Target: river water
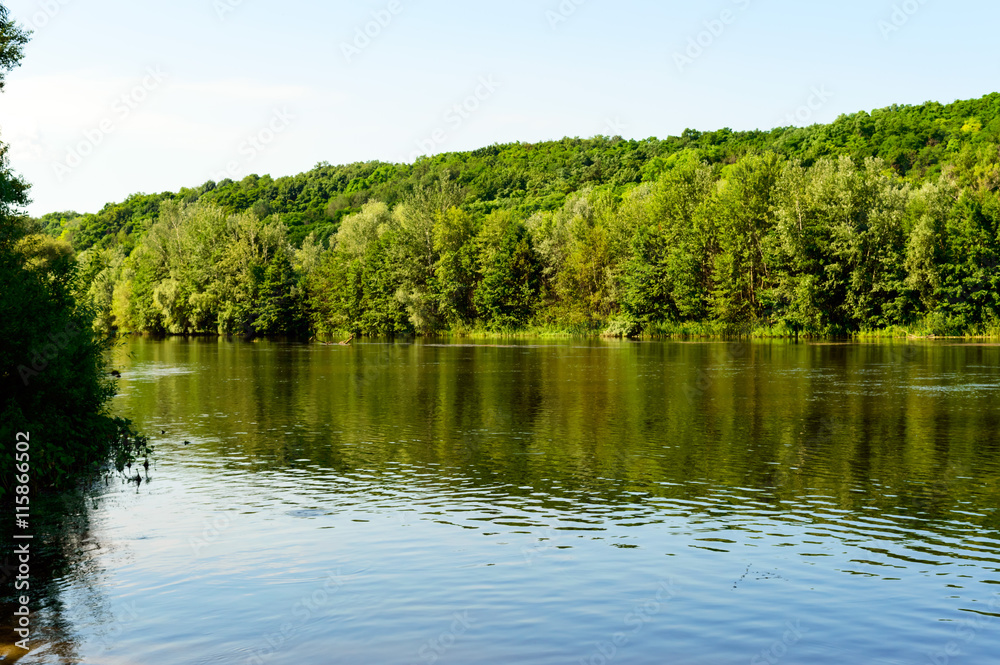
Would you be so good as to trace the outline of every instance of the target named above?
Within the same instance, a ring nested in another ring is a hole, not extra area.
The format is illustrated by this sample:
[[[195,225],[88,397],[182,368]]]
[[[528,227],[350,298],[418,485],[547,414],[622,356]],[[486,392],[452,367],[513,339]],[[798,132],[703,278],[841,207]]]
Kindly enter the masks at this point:
[[[967,344],[649,343],[567,340],[464,344],[370,342],[344,346],[138,338],[117,353],[122,379],[114,407],[152,435],[158,455],[142,484],[103,484],[48,508],[43,605],[34,608],[35,648],[20,663],[187,665],[465,664],[996,663],[1000,649],[1000,346]]]

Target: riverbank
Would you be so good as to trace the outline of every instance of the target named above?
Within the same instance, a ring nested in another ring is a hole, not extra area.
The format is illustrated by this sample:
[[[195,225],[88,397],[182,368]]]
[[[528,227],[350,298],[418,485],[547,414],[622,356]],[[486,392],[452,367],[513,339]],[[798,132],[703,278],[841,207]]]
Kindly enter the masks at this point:
[[[898,325],[854,331],[831,330],[823,332],[797,330],[783,323],[730,323],[714,321],[658,322],[644,325],[620,319],[602,320],[570,324],[544,323],[531,324],[518,328],[500,329],[471,325],[457,325],[448,329],[423,332],[414,331],[392,335],[367,335],[344,329],[318,333],[308,337],[308,341],[331,344],[354,340],[390,337],[401,339],[418,337],[428,339],[512,339],[553,338],[661,340],[692,339],[792,339],[822,341],[841,340],[944,340],[1000,340],[1000,320],[969,327],[952,325],[949,321],[927,318],[906,326]],[[119,337],[136,336],[155,338],[181,337],[230,338],[239,336],[213,333],[172,333],[162,334],[118,332]],[[292,341],[300,338],[280,336],[262,336],[258,339],[285,340]]]
[[[414,337],[450,339],[458,339],[599,338],[646,340],[696,339],[794,339],[819,341],[842,340],[874,341],[881,340],[1000,340],[1000,323],[963,330],[955,330],[922,322],[909,326],[895,326],[842,333],[832,332],[824,334],[798,331],[784,325],[748,324],[728,324],[716,322],[662,322],[635,329],[613,321],[592,325],[559,326],[555,325],[533,325],[511,330],[496,330],[474,327],[457,327],[449,330],[407,335]],[[316,341],[331,342],[347,339],[351,333],[344,331],[331,335],[314,337]]]

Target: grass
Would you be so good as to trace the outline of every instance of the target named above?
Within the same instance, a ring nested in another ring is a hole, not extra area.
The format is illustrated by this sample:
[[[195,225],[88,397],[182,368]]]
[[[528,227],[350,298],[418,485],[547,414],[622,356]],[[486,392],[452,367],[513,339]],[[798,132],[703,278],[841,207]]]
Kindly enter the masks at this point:
[[[757,339],[850,340],[949,339],[1000,339],[1000,319],[968,327],[963,321],[931,315],[906,326],[896,325],[844,333],[834,331],[820,332],[798,332],[782,323],[772,324],[766,322],[735,324],[715,321],[659,322],[644,325],[622,319],[594,320],[577,323],[536,322],[520,328],[506,329],[493,329],[472,325],[458,325],[447,330],[398,336],[446,339],[470,339],[474,340],[539,338],[566,339],[624,338],[644,340],[695,339]],[[311,341],[334,342],[346,339],[350,336],[350,331],[336,331],[314,336]]]

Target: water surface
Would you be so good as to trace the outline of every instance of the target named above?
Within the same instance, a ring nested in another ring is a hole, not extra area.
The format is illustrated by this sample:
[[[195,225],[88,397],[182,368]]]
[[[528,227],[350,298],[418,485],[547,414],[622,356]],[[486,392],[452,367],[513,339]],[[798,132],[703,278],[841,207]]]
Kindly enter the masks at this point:
[[[177,664],[644,663],[988,663],[1000,653],[1000,346],[945,344],[640,343],[570,341],[504,344],[356,343],[351,347],[219,341],[136,340],[121,352],[121,393],[114,407],[153,434],[159,458],[141,486],[113,483],[53,508],[45,606],[35,617],[44,631],[25,663]]]

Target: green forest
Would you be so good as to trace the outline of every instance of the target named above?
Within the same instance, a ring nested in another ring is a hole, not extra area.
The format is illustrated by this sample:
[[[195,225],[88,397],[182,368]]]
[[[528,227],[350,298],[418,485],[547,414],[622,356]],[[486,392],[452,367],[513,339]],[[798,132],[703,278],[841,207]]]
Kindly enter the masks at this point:
[[[94,309],[96,329],[106,332],[309,337],[540,332],[626,336],[745,334],[769,336],[998,335],[1000,327],[1000,93],[974,100],[899,106],[841,116],[832,124],[758,131],[685,131],[678,137],[638,140],[609,137],[500,145],[418,159],[414,164],[358,163],[342,166],[321,165],[292,177],[248,176],[160,194],[136,194],[95,214],[53,213],[30,221],[35,234],[77,256],[79,295]]]

